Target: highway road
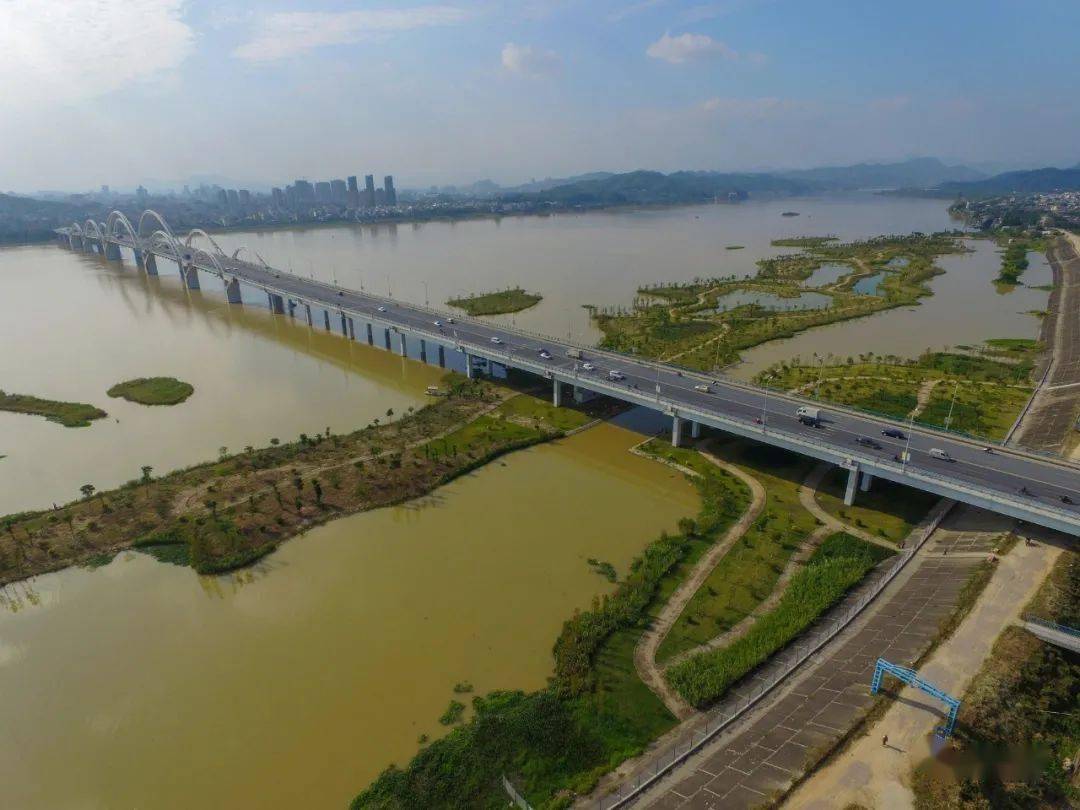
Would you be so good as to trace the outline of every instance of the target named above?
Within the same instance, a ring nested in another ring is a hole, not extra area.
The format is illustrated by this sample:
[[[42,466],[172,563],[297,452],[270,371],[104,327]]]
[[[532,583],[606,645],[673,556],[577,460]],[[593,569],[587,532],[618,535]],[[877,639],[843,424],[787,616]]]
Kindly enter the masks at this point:
[[[852,468],[1080,536],[1080,467],[1065,461],[996,446],[991,449],[963,437],[808,400],[635,357],[571,345],[561,340],[533,335],[492,322],[461,317],[304,278],[263,265],[214,254],[226,272],[245,283],[287,298],[355,317],[509,366],[526,370],[741,435],[752,437]],[[821,406],[822,418],[818,426],[802,425],[794,413],[803,404]],[[204,251],[185,249],[185,256],[203,271],[219,274]],[[162,246],[149,248],[157,255],[175,260]],[[901,430],[904,439],[884,436],[884,429]],[[951,460],[933,457],[930,449],[944,450]],[[116,243],[131,247],[130,240],[113,239]],[[567,351],[581,351],[581,358],[570,357]]]

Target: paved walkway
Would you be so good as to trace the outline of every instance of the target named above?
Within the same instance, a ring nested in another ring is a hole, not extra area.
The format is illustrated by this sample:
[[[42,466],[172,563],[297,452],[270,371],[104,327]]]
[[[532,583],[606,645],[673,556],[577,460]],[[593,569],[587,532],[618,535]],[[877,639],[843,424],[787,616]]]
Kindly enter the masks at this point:
[[[952,612],[968,575],[985,555],[949,553],[955,543],[970,545],[975,535],[983,535],[986,543],[1009,527],[1003,520],[992,526],[982,525],[983,515],[978,512],[974,529],[971,509],[957,509],[878,599],[807,667],[763,705],[676,770],[661,786],[639,801],[638,807],[749,809],[785,793],[818,758],[840,740],[873,702],[868,690],[875,660],[881,656],[900,664],[912,664],[922,653],[937,633],[941,622]],[[736,690],[729,701],[754,691],[769,676],[768,667],[782,664],[778,659]],[[829,615],[839,615],[870,586],[868,581]]]
[[[1043,386],[1035,396],[1020,428],[1016,432],[1011,443],[1058,453],[1073,430],[1080,408],[1080,389],[1072,385],[1080,382],[1080,237],[1067,233],[1057,240],[1047,252],[1054,274],[1055,287],[1048,302],[1048,315],[1044,320],[1041,338],[1051,350],[1051,366]]]
[[[844,753],[800,787],[789,798],[784,806],[804,810],[827,810],[855,803],[881,810],[910,810],[914,805],[908,777],[913,766],[929,755],[933,730],[946,717],[941,705],[921,691],[905,686],[882,719],[875,724],[871,735],[860,738]],[[979,601],[954,634],[920,668],[919,675],[953,696],[961,697],[972,677],[980,670],[1002,628],[1014,621],[1047,575],[1061,550],[1042,543],[1030,547],[1020,542],[1002,561]],[[888,747],[881,742],[884,734],[888,736]]]

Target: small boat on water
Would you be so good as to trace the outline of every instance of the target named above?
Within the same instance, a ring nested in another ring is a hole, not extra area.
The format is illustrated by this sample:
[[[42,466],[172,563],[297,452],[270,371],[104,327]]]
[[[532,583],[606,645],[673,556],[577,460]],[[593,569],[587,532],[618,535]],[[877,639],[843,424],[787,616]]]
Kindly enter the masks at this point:
[[[781,213],[783,217],[793,217],[801,215],[799,212],[791,211],[786,211]]]

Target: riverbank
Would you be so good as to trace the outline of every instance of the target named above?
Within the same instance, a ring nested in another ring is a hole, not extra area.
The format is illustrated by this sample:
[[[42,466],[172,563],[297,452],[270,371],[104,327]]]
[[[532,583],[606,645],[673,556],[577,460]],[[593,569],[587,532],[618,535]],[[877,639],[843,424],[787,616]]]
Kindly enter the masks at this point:
[[[154,479],[146,467],[141,477],[117,489],[96,493],[91,483],[84,486],[84,499],[53,509],[3,517],[4,534],[0,536],[0,585],[75,564],[99,564],[123,548],[134,547],[169,562],[192,565],[199,573],[215,573],[248,564],[273,550],[283,541],[335,517],[410,500],[505,453],[562,435],[592,419],[586,412],[560,409],[555,420],[544,402],[493,384],[447,375],[444,393],[432,404],[392,420],[393,412],[350,434],[300,435],[299,440],[246,451]],[[601,401],[594,408],[610,407]]]

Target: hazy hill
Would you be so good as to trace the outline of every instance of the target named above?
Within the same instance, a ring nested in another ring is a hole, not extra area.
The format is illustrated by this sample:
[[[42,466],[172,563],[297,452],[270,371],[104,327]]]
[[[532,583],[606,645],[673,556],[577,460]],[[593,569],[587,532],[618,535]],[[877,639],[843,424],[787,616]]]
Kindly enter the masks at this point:
[[[981,196],[1019,192],[1080,191],[1080,164],[1073,167],[1064,169],[1049,167],[1034,170],[1009,172],[1001,174],[975,182],[954,183],[943,183],[940,187],[940,191],[969,196]]]
[[[711,201],[717,197],[742,199],[752,194],[781,194],[788,195],[809,193],[818,189],[815,184],[768,174],[701,172],[681,171],[666,175],[660,172],[639,170],[632,172],[603,176],[559,185],[534,193],[504,195],[507,201],[522,200],[557,204],[591,206],[641,204],[673,204]]]
[[[977,181],[986,178],[986,174],[962,165],[949,166],[936,158],[916,158],[894,163],[863,163],[846,166],[822,167],[810,169],[776,172],[779,176],[811,182],[833,190],[870,189],[926,188],[935,187],[948,182],[960,182]]]

